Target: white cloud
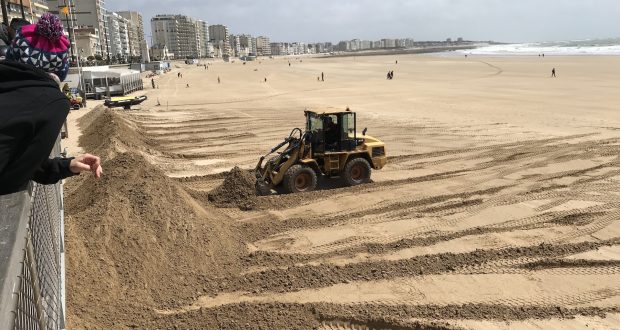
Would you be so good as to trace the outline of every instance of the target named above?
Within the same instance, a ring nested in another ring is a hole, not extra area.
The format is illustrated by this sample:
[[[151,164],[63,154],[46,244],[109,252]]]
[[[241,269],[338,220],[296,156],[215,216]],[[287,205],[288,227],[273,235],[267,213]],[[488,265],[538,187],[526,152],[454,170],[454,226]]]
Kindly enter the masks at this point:
[[[272,40],[285,41],[336,41],[355,38],[374,39],[385,37],[412,37],[419,40],[434,40],[460,36],[470,39],[508,41],[532,41],[577,39],[620,36],[620,25],[616,22],[620,14],[620,0],[521,0],[517,1],[505,0],[320,0],[251,0],[206,1],[195,2],[175,0],[166,1],[124,0],[106,0],[107,8],[113,10],[136,10],[142,12],[147,30],[150,30],[150,18],[156,14],[172,14],[179,13],[206,20],[211,24],[227,24],[232,33],[246,33],[270,36]]]

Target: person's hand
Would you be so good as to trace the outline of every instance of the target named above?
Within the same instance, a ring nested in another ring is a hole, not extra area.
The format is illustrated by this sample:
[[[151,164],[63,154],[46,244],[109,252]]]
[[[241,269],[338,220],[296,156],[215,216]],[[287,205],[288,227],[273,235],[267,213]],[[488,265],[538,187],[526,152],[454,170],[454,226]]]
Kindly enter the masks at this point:
[[[83,154],[71,160],[70,167],[71,172],[78,174],[87,171],[91,171],[98,180],[103,172],[101,165],[101,161],[99,157],[89,154]]]

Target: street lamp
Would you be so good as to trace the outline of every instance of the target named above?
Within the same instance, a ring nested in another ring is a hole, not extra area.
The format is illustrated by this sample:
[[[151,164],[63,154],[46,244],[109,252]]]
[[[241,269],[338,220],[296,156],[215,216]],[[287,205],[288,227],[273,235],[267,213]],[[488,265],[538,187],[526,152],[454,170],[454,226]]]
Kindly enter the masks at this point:
[[[25,19],[25,15],[24,11],[23,0],[20,0],[20,4],[21,10],[22,19]]]
[[[3,23],[8,26],[9,25],[8,18],[7,8],[6,1],[4,0],[0,0],[0,3],[2,14]]]

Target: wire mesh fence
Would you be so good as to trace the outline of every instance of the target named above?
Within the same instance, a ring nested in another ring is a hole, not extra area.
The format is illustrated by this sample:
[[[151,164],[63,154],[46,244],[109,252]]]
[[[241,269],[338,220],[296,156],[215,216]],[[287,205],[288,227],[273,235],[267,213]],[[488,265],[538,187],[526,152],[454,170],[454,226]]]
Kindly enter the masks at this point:
[[[63,233],[63,207],[62,184],[46,185],[32,184],[29,192],[2,199],[9,207],[22,208],[19,212],[5,211],[12,216],[2,218],[3,223],[12,224],[2,227],[0,244],[5,236],[14,239],[7,239],[9,252],[7,257],[0,260],[0,268],[4,268],[0,290],[1,303],[7,304],[0,309],[0,329],[22,329],[26,330],[37,329],[58,330],[65,329],[63,281],[64,276],[63,257],[64,250]],[[14,198],[8,203],[9,198]],[[25,208],[24,203],[29,204]]]

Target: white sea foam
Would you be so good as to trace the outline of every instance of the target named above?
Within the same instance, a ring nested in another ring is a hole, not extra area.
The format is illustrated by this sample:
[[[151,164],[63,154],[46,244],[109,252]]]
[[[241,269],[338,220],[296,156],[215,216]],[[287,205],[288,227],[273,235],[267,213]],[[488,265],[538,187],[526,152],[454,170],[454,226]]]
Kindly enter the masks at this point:
[[[462,54],[485,55],[536,55],[540,54],[551,55],[620,55],[620,39],[599,39],[597,40],[584,40],[570,41],[552,42],[530,43],[513,44],[491,45],[483,46],[475,49],[458,51]]]

